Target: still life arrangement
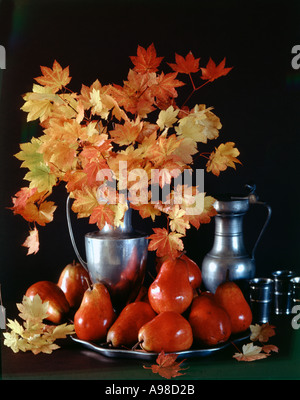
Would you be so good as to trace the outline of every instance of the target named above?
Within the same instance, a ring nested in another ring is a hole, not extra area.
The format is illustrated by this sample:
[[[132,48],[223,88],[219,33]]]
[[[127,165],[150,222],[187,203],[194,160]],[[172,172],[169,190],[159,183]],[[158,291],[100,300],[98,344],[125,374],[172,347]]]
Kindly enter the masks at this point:
[[[72,211],[80,218],[85,218],[100,231],[108,226],[112,229],[122,226],[127,208],[137,210],[141,218],[150,218],[154,224],[157,217],[165,216],[165,226],[154,227],[149,239],[148,251],[156,251],[156,275],[149,287],[142,286],[136,298],[116,313],[108,288],[101,282],[92,282],[86,269],[79,262],[69,263],[61,273],[58,282],[40,281],[30,286],[24,296],[22,304],[17,305],[25,324],[9,320],[4,344],[12,348],[13,352],[26,351],[50,353],[59,347],[54,341],[71,335],[82,341],[101,343],[109,349],[122,348],[158,355],[156,365],[144,366],[166,378],[182,375],[181,363],[176,362],[178,353],[201,346],[207,348],[228,342],[232,336],[251,331],[251,341],[267,342],[274,333],[274,327],[267,324],[262,326],[252,325],[251,309],[238,286],[234,282],[227,281],[219,285],[215,293],[202,290],[202,279],[200,267],[185,254],[183,240],[191,226],[197,229],[204,223],[209,223],[216,212],[213,206],[215,199],[199,190],[197,185],[187,186],[178,179],[185,171],[192,173],[195,159],[202,160],[206,172],[219,176],[220,172],[239,163],[239,151],[233,142],[221,143],[210,151],[203,151],[202,147],[217,139],[222,125],[212,108],[202,104],[187,106],[193,95],[202,87],[229,73],[232,68],[225,67],[225,58],[218,66],[211,58],[205,67],[199,67],[199,60],[190,51],[185,57],[175,54],[175,63],[165,63],[170,72],[160,71],[163,57],[158,57],[153,43],[148,48],[138,47],[136,56],[129,57],[133,65],[123,83],[104,85],[97,80],[90,86],[82,85],[80,93],[70,90],[69,67],[64,68],[55,60],[52,68],[41,67],[42,75],[36,78],[32,91],[24,95],[23,111],[27,112],[27,122],[38,120],[44,133],[21,145],[16,157],[22,161],[21,167],[29,169],[24,178],[29,184],[18,191],[13,198],[12,213],[21,216],[31,225],[29,235],[23,244],[28,250],[27,255],[34,254],[39,250],[39,229],[53,220],[56,204],[48,198],[55,195],[55,186],[64,185],[68,196],[72,199]],[[233,356],[240,361],[249,361],[267,357],[276,346],[254,346],[252,342]],[[184,100],[179,102],[179,89],[186,85],[178,76],[186,77],[192,89]],[[153,188],[168,189],[166,197],[153,200]]]

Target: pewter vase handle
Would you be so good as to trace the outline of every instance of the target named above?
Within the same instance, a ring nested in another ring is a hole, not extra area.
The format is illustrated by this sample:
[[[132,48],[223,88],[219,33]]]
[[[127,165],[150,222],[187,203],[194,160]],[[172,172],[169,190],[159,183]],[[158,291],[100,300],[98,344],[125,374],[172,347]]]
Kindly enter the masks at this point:
[[[77,257],[79,261],[86,270],[88,271],[87,264],[82,258],[78,250],[74,237],[71,223],[70,212],[70,196],[68,196],[66,202],[66,209],[67,223],[70,237],[73,248]]]
[[[264,202],[258,201],[254,195],[252,199],[250,195],[250,204],[259,205],[266,207],[267,211],[267,216],[264,224],[256,241],[252,250],[251,257],[253,260],[254,258],[255,252],[258,244],[269,222],[271,215],[271,213],[272,211],[270,206]]]

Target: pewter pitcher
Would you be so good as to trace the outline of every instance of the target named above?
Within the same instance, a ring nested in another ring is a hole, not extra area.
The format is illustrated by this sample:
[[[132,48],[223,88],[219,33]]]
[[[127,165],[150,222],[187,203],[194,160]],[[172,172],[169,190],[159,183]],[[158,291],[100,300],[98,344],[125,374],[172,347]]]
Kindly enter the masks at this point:
[[[88,272],[93,283],[100,282],[104,283],[109,290],[112,302],[116,310],[120,310],[127,304],[135,300],[144,280],[145,274],[148,251],[148,242],[147,235],[134,230],[131,223],[131,207],[125,213],[123,226],[117,228],[113,228],[108,224],[100,231],[90,232],[85,235],[85,241],[86,261],[83,260],[77,248],[75,241],[71,224],[70,213],[70,199],[68,196],[66,207],[67,220],[70,237],[76,255],[79,261],[85,268]]]
[[[204,257],[202,264],[202,272],[203,282],[207,290],[214,293],[218,285],[228,279],[232,281],[245,280],[251,279],[255,277],[256,268],[255,263],[255,250],[268,223],[271,215],[271,208],[266,203],[258,201],[256,195],[252,194],[244,197],[229,196],[225,198],[218,198],[214,204],[217,214],[214,218],[215,220],[215,233],[213,246],[209,253]],[[249,205],[262,205],[267,211],[267,217],[250,255],[246,250],[244,244],[243,229],[243,223],[244,217],[249,209]]]

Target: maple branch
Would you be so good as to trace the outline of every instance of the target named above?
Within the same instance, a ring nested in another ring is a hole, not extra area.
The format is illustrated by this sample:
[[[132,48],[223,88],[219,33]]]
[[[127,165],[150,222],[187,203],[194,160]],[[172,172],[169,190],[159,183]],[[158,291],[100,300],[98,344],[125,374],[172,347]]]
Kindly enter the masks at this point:
[[[239,353],[242,353],[239,348],[238,348],[234,342],[231,342],[231,343],[236,349]]]
[[[193,89],[192,91],[182,105],[183,108],[185,105],[195,92],[202,88],[203,87],[210,82],[212,81],[210,80],[208,80],[201,85],[197,87],[195,87],[194,83],[191,76],[190,76],[192,83]]]

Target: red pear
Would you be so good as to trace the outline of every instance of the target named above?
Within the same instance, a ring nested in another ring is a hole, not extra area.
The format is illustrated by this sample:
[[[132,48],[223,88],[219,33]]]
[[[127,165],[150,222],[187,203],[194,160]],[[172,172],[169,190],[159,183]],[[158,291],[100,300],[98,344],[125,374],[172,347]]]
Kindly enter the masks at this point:
[[[212,294],[204,292],[194,299],[191,306],[191,309],[188,320],[192,328],[194,340],[206,345],[211,346],[227,341],[231,334],[231,325],[229,316],[225,310],[217,304]]]
[[[192,329],[188,321],[180,314],[173,311],[167,311],[161,313],[141,327],[138,335],[138,339],[142,348],[147,351],[159,353],[163,350],[165,352],[174,352],[186,350],[192,346],[193,340]]]
[[[110,295],[104,284],[100,283],[96,283],[85,291],[81,304],[74,317],[74,326],[77,337],[82,340],[89,341],[104,341],[108,331],[115,319],[115,312],[112,305]]]
[[[231,281],[225,281],[218,286],[215,292],[215,299],[220,306],[223,307],[229,316],[231,323],[231,327],[232,333],[239,333],[244,331],[249,328],[252,321],[252,314],[251,309],[243,294],[243,293],[237,284]]]
[[[39,281],[30,286],[27,290],[25,296],[32,298],[37,294],[38,294],[43,302],[49,301],[48,315],[49,315],[46,319],[58,325],[64,318],[69,311],[70,307],[64,293],[58,285],[50,281]]]
[[[173,259],[169,258],[162,265],[156,278],[149,287],[148,294],[149,302],[154,311],[158,313],[165,311],[174,311],[180,314],[184,312],[188,308],[192,301],[193,297],[193,290],[189,280],[187,265],[185,261],[180,258]]]
[[[58,281],[58,285],[62,290],[65,294],[67,300],[71,308],[75,308],[76,309],[80,306],[84,293],[88,288],[89,284],[92,284],[87,270],[79,263],[74,262],[65,266],[61,273]]]
[[[140,328],[147,322],[153,319],[156,315],[156,314],[148,303],[140,301],[131,303],[124,307],[120,314],[116,320],[110,328],[107,335],[107,342],[112,344],[114,348],[115,347],[120,347],[121,345],[129,347],[134,345],[138,340],[138,333]]]
[[[202,274],[200,269],[197,263],[187,256],[186,254],[182,253],[179,258],[185,261],[186,261],[187,265],[190,283],[193,289],[196,289],[200,287],[202,282]],[[156,258],[156,272],[158,273],[162,265],[166,260],[171,258],[171,257],[167,255],[163,257]]]

